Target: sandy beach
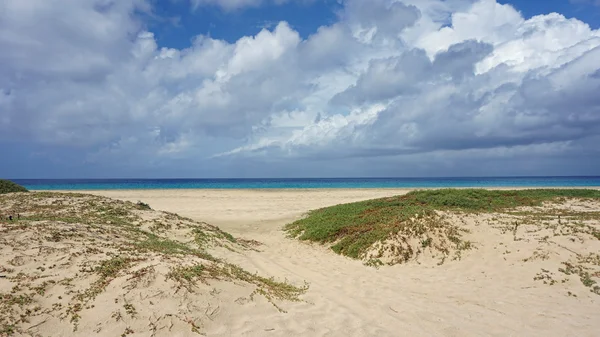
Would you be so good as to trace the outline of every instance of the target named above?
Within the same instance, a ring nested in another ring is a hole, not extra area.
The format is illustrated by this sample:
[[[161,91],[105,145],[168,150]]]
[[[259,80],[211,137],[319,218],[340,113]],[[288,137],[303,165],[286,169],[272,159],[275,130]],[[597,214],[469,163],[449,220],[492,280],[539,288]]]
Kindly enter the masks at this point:
[[[283,225],[301,217],[309,210],[336,204],[407,193],[407,189],[349,190],[144,190],[87,191],[89,193],[133,202],[144,201],[155,209],[169,211],[213,224],[234,235],[264,243],[257,251],[228,255],[229,259],[250,271],[286,279],[296,283],[309,282],[310,288],[300,303],[285,303],[286,313],[280,313],[258,303],[230,307],[207,326],[206,335],[211,336],[557,336],[596,336],[600,328],[600,297],[581,285],[575,278],[561,280],[561,275],[552,274],[571,251],[578,250],[578,254],[600,251],[600,240],[574,243],[575,238],[559,237],[547,244],[541,244],[533,238],[542,234],[527,230],[507,234],[492,226],[482,226],[489,218],[468,218],[459,220],[472,231],[468,236],[478,247],[460,259],[439,265],[425,261],[385,267],[377,269],[365,266],[362,262],[343,257],[322,246],[304,243],[288,238],[281,229]],[[539,275],[545,273],[561,281],[550,286],[540,281]]]
[[[90,190],[77,192],[86,193],[134,202],[141,201],[149,203],[153,208],[173,212],[216,225],[227,231],[246,236],[251,236],[266,231],[279,231],[284,224],[299,218],[309,211],[319,208],[338,204],[405,194],[415,189],[406,189],[388,188],[384,189],[264,189],[260,190],[244,189],[195,189],[133,190]],[[528,188],[515,188],[497,187],[488,189],[503,190],[515,190]],[[600,187],[575,187],[577,188],[600,189]]]
[[[156,209],[169,211],[213,224],[235,235],[250,236],[258,235],[273,231],[280,231],[282,225],[301,217],[310,210],[338,204],[408,193],[411,189],[297,189],[281,190],[277,189],[269,190],[191,190],[95,190],[81,192],[134,202],[144,201]]]

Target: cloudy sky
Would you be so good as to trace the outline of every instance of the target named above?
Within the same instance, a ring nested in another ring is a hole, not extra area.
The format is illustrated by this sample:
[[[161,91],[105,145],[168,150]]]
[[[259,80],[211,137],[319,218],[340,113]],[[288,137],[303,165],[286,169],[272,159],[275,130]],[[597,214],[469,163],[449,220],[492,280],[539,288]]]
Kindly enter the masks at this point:
[[[206,177],[294,177],[584,175],[600,175],[600,0],[499,1],[491,0],[0,0],[0,178]]]

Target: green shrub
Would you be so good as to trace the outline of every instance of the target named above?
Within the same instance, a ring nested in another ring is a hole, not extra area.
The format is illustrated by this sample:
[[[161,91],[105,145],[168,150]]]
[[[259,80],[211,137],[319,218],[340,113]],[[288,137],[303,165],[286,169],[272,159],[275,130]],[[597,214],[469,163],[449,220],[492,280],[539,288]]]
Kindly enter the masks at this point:
[[[13,182],[9,180],[4,180],[0,179],[0,194],[12,193],[17,192],[28,192],[28,190],[24,187]]]

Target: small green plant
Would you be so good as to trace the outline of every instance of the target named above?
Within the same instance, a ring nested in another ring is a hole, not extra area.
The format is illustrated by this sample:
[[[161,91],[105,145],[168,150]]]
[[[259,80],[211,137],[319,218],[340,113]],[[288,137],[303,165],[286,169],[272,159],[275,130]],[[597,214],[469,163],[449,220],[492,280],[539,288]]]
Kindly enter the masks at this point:
[[[236,239],[232,236],[234,235],[228,234],[230,233],[223,232],[224,237],[228,240],[234,243],[236,242]]]
[[[71,320],[74,324],[74,328],[76,329],[80,317],[79,312],[83,310],[85,304],[94,299],[103,292],[106,287],[111,283],[113,279],[117,277],[118,273],[122,270],[128,268],[134,260],[134,259],[117,256],[108,260],[102,261],[94,270],[95,273],[99,275],[99,279],[92,283],[89,288],[77,294],[74,298],[75,302],[70,305],[68,312],[71,316]]]
[[[542,270],[542,271],[536,275],[533,279],[537,281],[541,281],[545,284],[553,285],[557,283],[557,281],[552,277],[553,273],[552,274],[549,270],[543,269]]]
[[[135,318],[137,314],[137,312],[135,308],[132,304],[128,303],[127,303],[123,305],[126,312],[130,317]]]
[[[0,325],[0,336],[11,336],[15,334],[16,332],[16,326],[12,324],[8,324],[4,325]]]
[[[588,287],[592,287],[592,286],[597,283],[590,277],[589,273],[585,272],[583,272],[580,276],[581,282],[582,282],[584,286]]]
[[[564,268],[559,268],[558,270],[563,273],[567,275],[575,275],[579,276],[580,280],[584,286],[590,288],[590,291],[596,294],[600,295],[600,287],[596,285],[598,283],[592,278],[594,274],[590,274],[590,268],[583,265],[589,263],[600,266],[600,255],[596,254],[591,254],[587,256],[578,256],[577,263],[563,262]],[[595,273],[596,277],[599,273]]]
[[[127,327],[123,333],[122,332],[121,337],[124,337],[130,334],[132,334],[135,332],[129,327]]]
[[[112,312],[114,313],[110,316],[115,319],[116,322],[118,322],[122,320],[122,316],[121,311],[117,310],[118,311]]]
[[[233,264],[216,265],[216,264],[207,265],[195,264],[197,265],[175,267],[167,274],[167,278],[173,280],[178,283],[178,288],[184,288],[192,292],[197,280],[206,284],[209,279],[233,280],[242,281],[257,286],[251,297],[256,294],[264,296],[267,300],[279,310],[283,311],[280,307],[275,304],[274,300],[300,301],[299,296],[308,290],[308,283],[301,287],[294,286],[286,281],[282,282],[277,281],[273,278],[266,278],[249,272]]]
[[[124,269],[128,267],[132,261],[132,259],[118,256],[112,258],[108,260],[102,261],[95,271],[100,275],[102,280],[110,279],[115,278],[119,271]]]
[[[381,266],[385,265],[384,264],[380,259],[370,259],[363,263],[367,266],[378,268]]]
[[[191,266],[185,267],[177,267],[172,269],[166,276],[168,279],[172,279],[180,284],[179,285],[191,290],[191,288],[194,284],[196,279],[205,280],[205,267],[200,264]]]

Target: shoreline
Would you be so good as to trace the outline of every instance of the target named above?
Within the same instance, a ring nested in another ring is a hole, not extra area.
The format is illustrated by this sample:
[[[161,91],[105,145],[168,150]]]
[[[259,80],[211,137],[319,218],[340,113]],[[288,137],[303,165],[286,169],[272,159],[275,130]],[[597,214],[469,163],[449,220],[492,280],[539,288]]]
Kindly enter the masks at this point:
[[[326,187],[322,188],[156,188],[124,189],[30,189],[30,191],[35,192],[88,193],[86,192],[137,192],[174,191],[197,192],[205,191],[210,192],[230,191],[241,192],[245,191],[252,192],[306,192],[329,191],[372,191],[385,190],[389,191],[393,190],[404,191],[425,190],[448,189],[478,189],[501,190],[547,189],[587,189],[600,190],[600,186],[589,186],[487,186],[437,187],[360,187],[356,188],[350,187],[342,188],[338,187],[330,188]]]
[[[187,216],[193,219],[210,223],[221,227],[236,234],[247,232],[262,231],[269,227],[264,223],[277,223],[281,225],[292,222],[304,216],[307,212],[325,207],[368,200],[393,197],[403,195],[416,190],[430,190],[439,188],[361,188],[337,188],[333,189],[321,188],[314,189],[153,189],[107,190],[57,190],[51,192],[91,194],[135,203],[141,201],[148,204],[154,209],[165,210]],[[486,188],[492,190],[502,190],[533,189],[529,187],[515,188],[511,187]],[[588,187],[579,187],[579,189],[591,189]],[[599,191],[600,187],[590,187]]]

